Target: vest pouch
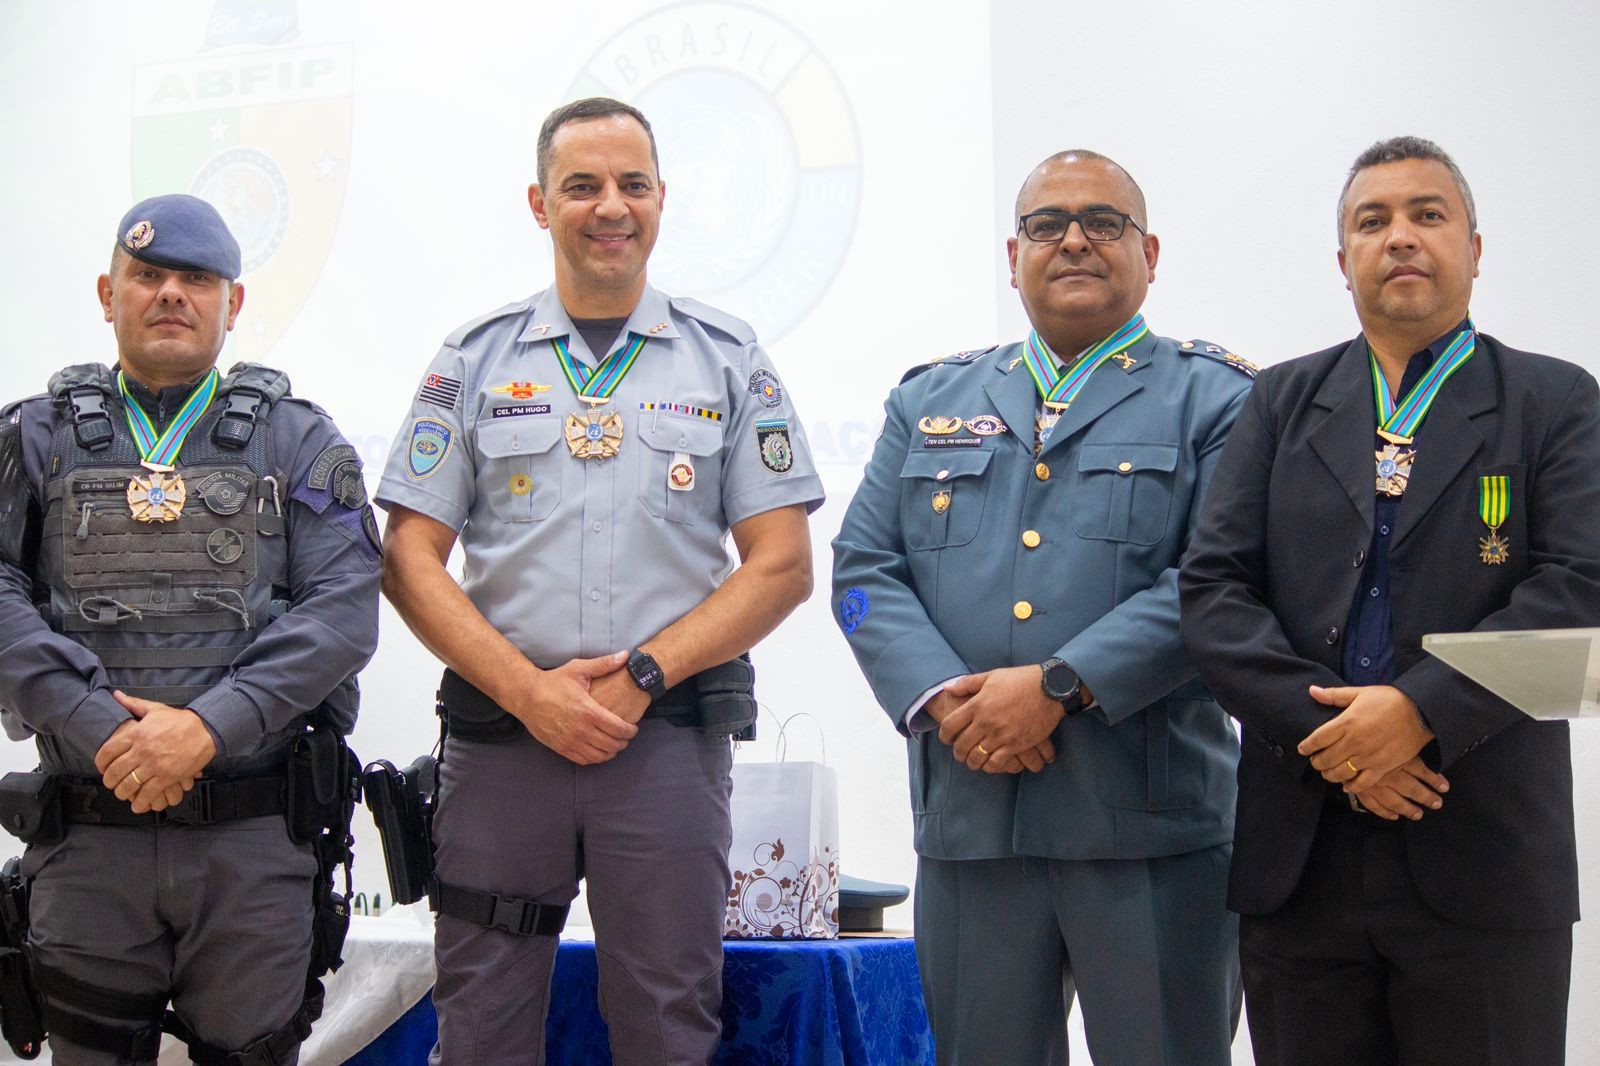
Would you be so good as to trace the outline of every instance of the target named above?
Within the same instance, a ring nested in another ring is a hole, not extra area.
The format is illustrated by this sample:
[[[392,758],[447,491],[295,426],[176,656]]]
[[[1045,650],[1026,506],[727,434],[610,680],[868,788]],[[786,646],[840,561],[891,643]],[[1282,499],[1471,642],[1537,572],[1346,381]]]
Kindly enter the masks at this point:
[[[58,787],[54,775],[36,772],[12,772],[0,777],[0,820],[6,830],[27,844],[54,844],[64,839],[64,823]]]
[[[348,828],[358,782],[355,758],[342,737],[331,729],[314,728],[296,736],[290,748],[287,777],[286,820],[290,839],[298,844],[315,842],[325,830]]]
[[[337,970],[342,963],[342,949],[350,926],[351,908],[347,896],[334,890],[330,880],[319,876],[316,880],[317,887],[313,900],[315,911],[313,919],[312,956],[308,970],[313,975]]]

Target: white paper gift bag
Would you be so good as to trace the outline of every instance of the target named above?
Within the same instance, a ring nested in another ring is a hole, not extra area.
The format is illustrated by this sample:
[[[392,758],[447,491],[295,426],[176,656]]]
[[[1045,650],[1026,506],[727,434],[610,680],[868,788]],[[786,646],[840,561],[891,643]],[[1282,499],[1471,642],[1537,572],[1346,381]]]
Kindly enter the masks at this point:
[[[735,762],[732,769],[732,844],[729,855],[733,878],[724,920],[725,938],[832,938],[838,935],[839,828],[837,775],[834,769],[816,761],[779,761],[775,762]]]

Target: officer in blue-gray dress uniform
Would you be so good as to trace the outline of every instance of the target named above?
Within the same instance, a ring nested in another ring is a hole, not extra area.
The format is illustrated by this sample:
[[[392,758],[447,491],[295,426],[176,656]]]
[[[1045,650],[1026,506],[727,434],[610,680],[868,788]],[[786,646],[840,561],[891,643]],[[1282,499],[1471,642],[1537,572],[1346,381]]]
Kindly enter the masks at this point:
[[[319,868],[327,843],[294,825],[292,764],[313,748],[336,756],[356,717],[354,676],[375,650],[379,544],[356,455],[321,409],[291,397],[283,374],[248,364],[220,376],[213,366],[242,302],[239,247],[214,209],[193,197],[172,194],[137,203],[120,223],[111,270],[98,281],[105,315],[116,331],[120,363],[71,366],[52,377],[48,393],[6,407],[0,425],[0,699],[8,735],[36,738],[42,773],[6,776],[3,793],[7,827],[31,841],[20,870],[32,879],[30,951],[55,1062],[76,1063],[154,1062],[162,1025],[186,1039],[197,1062],[292,1062],[317,1013],[326,942],[312,928],[345,913]]]
[[[539,181],[529,192],[535,219],[553,235],[556,285],[457,329],[427,369],[376,494],[389,513],[384,590],[416,633],[448,666],[439,698],[447,724],[435,822],[438,1063],[540,1063],[556,936],[584,878],[599,960],[600,999],[617,1063],[707,1063],[719,1041],[723,918],[729,887],[731,733],[754,714],[744,653],[810,593],[808,514],[824,496],[788,392],[749,326],[735,317],[649,288],[644,274],[662,203],[653,139],[641,114],[612,100],[569,103],[546,119],[539,140]],[[458,536],[466,558],[460,586],[444,569]],[[743,562],[734,569],[725,543],[730,532]]]
[[[1179,638],[1176,569],[1218,452],[1249,387],[1252,367],[1212,343],[1167,341],[1149,332],[1139,312],[1159,254],[1137,185],[1118,165],[1090,151],[1054,155],[1032,173],[1018,197],[1018,235],[1008,242],[1013,278],[1034,329],[1025,341],[916,368],[888,398],[885,427],[835,543],[834,600],[841,626],[880,703],[907,739],[918,866],[915,912],[919,964],[940,1063],[1065,1063],[1067,1002],[1079,994],[1090,1051],[1099,1063],[1226,1064],[1238,1013],[1236,923],[1223,906],[1238,746],[1227,718],[1200,683]]]

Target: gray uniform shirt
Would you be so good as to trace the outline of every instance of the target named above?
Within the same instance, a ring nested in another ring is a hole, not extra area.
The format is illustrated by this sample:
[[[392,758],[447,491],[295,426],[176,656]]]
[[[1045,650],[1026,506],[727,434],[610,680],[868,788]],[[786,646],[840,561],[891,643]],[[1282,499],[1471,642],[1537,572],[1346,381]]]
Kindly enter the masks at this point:
[[[553,288],[467,324],[449,337],[430,365],[392,448],[375,500],[386,508],[399,505],[428,516],[458,532],[465,553],[464,592],[490,623],[541,668],[638,646],[686,614],[718,587],[733,567],[724,541],[729,528],[743,519],[787,505],[821,506],[823,490],[790,397],[747,323],[692,300],[668,297],[648,287],[613,347],[623,347],[636,334],[648,342],[604,409],[621,415],[624,435],[616,458],[582,460],[571,454],[562,426],[569,414],[588,411],[566,380],[552,342],[563,338],[574,358],[592,369],[601,361],[577,332]]]

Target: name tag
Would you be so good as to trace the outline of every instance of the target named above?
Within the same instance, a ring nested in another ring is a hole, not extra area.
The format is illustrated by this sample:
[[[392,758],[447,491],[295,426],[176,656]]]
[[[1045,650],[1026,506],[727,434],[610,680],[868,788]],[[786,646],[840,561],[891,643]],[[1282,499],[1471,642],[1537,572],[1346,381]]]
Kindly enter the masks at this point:
[[[922,447],[928,449],[979,447],[983,445],[983,438],[979,436],[964,437],[944,436],[928,436],[923,440]]]
[[[549,414],[552,408],[550,404],[524,404],[496,406],[491,409],[492,418],[502,418]]]

